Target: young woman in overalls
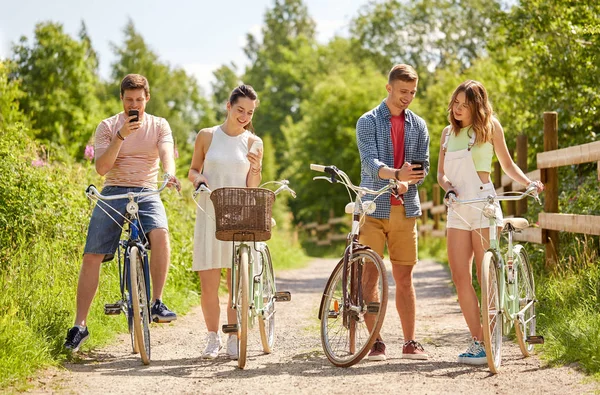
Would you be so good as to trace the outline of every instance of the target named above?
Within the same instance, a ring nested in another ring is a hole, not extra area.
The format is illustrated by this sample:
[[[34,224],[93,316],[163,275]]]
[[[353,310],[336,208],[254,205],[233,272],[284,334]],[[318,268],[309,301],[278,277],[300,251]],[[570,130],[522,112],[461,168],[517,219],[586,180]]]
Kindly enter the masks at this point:
[[[495,189],[490,180],[492,158],[495,153],[505,173],[518,183],[528,187],[532,182],[516,165],[509,154],[501,124],[494,116],[485,88],[480,82],[469,80],[459,85],[452,95],[448,108],[448,117],[450,124],[442,131],[438,167],[438,183],[446,192],[446,199],[452,192],[460,199],[470,199],[495,195]],[[466,351],[458,356],[458,362],[476,365],[487,363],[484,345],[479,304],[472,282],[472,262],[474,256],[478,280],[480,281],[481,262],[484,254],[489,245],[489,220],[480,213],[483,203],[478,207],[474,205],[454,205],[449,209],[447,217],[447,247],[448,259],[462,312],[470,331],[471,340]],[[540,192],[544,185],[539,181],[533,181]],[[503,218],[499,204],[496,209],[498,218]]]

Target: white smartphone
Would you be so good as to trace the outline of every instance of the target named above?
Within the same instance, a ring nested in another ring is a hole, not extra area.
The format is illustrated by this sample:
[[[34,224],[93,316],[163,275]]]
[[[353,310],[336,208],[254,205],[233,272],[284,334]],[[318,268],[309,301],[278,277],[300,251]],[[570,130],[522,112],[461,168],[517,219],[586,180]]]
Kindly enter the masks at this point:
[[[249,152],[254,154],[257,155],[259,150],[262,151],[263,149],[263,143],[261,140],[257,140],[255,141],[254,141],[251,148]]]

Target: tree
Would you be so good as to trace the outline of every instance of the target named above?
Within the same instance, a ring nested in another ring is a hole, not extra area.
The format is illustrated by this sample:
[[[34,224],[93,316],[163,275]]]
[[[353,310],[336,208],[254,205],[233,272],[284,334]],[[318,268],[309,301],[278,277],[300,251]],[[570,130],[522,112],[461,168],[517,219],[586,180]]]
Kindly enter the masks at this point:
[[[231,66],[227,65],[223,65],[213,72],[216,81],[211,83],[212,91],[212,97],[217,119],[225,119],[226,115],[226,110],[225,106],[234,88],[241,84],[240,78],[237,74],[237,68],[232,61]]]
[[[202,91],[194,77],[188,75],[182,68],[173,68],[166,63],[161,62],[158,56],[147,45],[143,38],[135,29],[133,22],[130,20],[124,29],[125,39],[122,46],[112,45],[117,59],[112,66],[112,77],[113,95],[118,98],[120,94],[120,82],[125,75],[132,73],[144,75],[149,81],[151,99],[148,104],[147,111],[152,114],[167,119],[173,132],[177,149],[182,158],[182,162],[188,164],[191,156],[195,134],[199,128],[216,123],[215,114],[209,102],[203,95]]]
[[[351,35],[355,43],[361,46],[365,55],[373,58],[383,71],[388,71],[393,63],[407,63],[415,67],[423,79],[427,73],[448,67],[455,63],[463,70],[469,67],[473,61],[485,53],[488,37],[495,24],[495,19],[500,10],[499,2],[491,0],[420,0],[413,2],[407,2],[396,0],[388,0],[378,3],[374,2],[365,7],[351,23]]]
[[[307,8],[301,0],[276,0],[274,7],[265,13],[265,23],[262,30],[262,43],[249,34],[245,53],[253,63],[246,69],[243,81],[253,86],[257,91],[261,104],[254,121],[257,132],[262,135],[270,135],[275,145],[277,159],[280,169],[286,165],[281,161],[287,146],[281,128],[288,116],[294,121],[301,119],[300,102],[311,93],[310,82],[314,73],[316,43],[315,38],[315,24],[308,14]]]
[[[520,83],[511,88],[510,95],[515,102],[515,115],[522,119],[522,129],[529,131],[531,147],[539,152],[542,147],[542,115],[544,111],[559,111],[560,146],[566,146],[596,141],[600,132],[600,121],[594,109],[600,108],[600,95],[597,90],[600,85],[600,63],[598,59],[600,44],[600,25],[597,20],[600,13],[600,2],[578,2],[566,0],[557,0],[549,3],[541,0],[522,0],[519,5],[512,8],[501,20],[501,25],[490,46],[490,52],[497,63],[513,67]]]
[[[84,25],[82,26],[79,40],[73,38],[63,32],[63,26],[57,23],[45,22],[36,25],[33,42],[30,46],[27,39],[24,35],[13,49],[13,59],[16,65],[12,78],[20,80],[22,89],[27,94],[18,99],[23,112],[32,120],[34,134],[37,139],[50,143],[59,150],[65,150],[70,156],[82,159],[85,146],[88,142],[94,130],[92,125],[99,120],[102,108],[96,94],[100,86],[97,70],[98,63]]]
[[[19,122],[25,122],[26,120],[23,113],[19,108],[19,101],[26,95],[20,89],[17,81],[9,79],[9,71],[12,65],[7,61],[0,61],[0,127],[4,127]]]
[[[335,165],[348,173],[354,183],[359,183],[361,166],[356,141],[356,122],[361,115],[377,105],[384,98],[386,78],[373,67],[361,67],[351,64],[345,66],[325,75],[318,76],[319,81],[315,86],[310,97],[304,100],[301,105],[304,116],[299,122],[292,123],[290,118],[284,129],[285,136],[290,136],[289,150],[286,160],[288,167],[283,173],[283,177],[289,177],[292,185],[299,193],[299,198],[290,202],[297,221],[309,222],[318,218],[328,218],[330,209],[334,209],[337,215],[342,215],[344,206],[349,200],[343,188],[338,189],[325,182],[319,183],[311,180],[315,174],[307,167],[311,162],[326,165]]]

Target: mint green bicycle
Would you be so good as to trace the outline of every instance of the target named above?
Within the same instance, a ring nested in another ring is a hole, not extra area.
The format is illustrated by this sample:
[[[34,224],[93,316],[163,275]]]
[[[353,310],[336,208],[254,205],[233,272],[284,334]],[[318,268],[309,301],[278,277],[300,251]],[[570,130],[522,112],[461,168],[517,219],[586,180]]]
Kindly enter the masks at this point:
[[[229,187],[219,188],[212,191],[202,182],[193,194],[194,200],[198,194],[204,192],[209,193],[215,209],[216,237],[219,241],[232,241],[233,256],[231,265],[232,305],[237,312],[237,324],[224,324],[221,330],[225,333],[236,333],[238,337],[238,367],[244,369],[247,359],[248,331],[258,323],[262,346],[265,353],[272,353],[275,337],[275,302],[291,301],[291,292],[284,291],[278,292],[276,288],[273,264],[268,246],[264,241],[271,239],[271,229],[275,222],[272,218],[272,206],[276,195],[283,191],[287,191],[295,198],[295,192],[289,188],[287,180],[266,182],[258,188],[243,188]],[[263,187],[274,183],[280,187],[274,192]],[[203,208],[196,202],[199,208]]]
[[[501,221],[496,218],[495,202],[519,200],[531,196],[540,204],[535,185],[530,185],[523,193],[509,196],[490,196],[483,198],[459,200],[451,194],[447,205],[483,203],[482,215],[489,219],[489,232],[490,246],[484,255],[481,267],[481,311],[484,341],[488,365],[491,372],[495,374],[500,371],[503,335],[508,335],[514,325],[517,340],[522,354],[526,357],[530,356],[536,344],[542,344],[544,340],[543,336],[536,335],[536,315],[535,304],[537,303],[533,273],[526,250],[522,245],[513,243],[513,233],[530,226],[525,218],[507,218]],[[502,227],[508,241],[506,247],[501,246],[497,231],[498,227]]]

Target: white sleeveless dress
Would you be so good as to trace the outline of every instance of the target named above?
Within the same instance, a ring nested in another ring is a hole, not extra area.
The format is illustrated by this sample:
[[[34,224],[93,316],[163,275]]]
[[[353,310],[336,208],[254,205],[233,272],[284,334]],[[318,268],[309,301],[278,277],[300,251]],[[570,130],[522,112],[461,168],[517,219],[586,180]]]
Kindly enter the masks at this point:
[[[250,163],[246,156],[248,152],[248,141],[252,133],[247,130],[235,137],[228,136],[218,125],[214,130],[211,144],[206,155],[204,163],[203,175],[207,178],[209,189],[214,190],[221,187],[246,187],[246,179],[250,167]],[[214,206],[207,193],[201,193],[198,199],[199,204],[205,210],[197,209],[195,226],[192,270],[197,271],[225,268],[231,268],[231,264],[233,249],[231,241],[220,241],[215,238]]]

